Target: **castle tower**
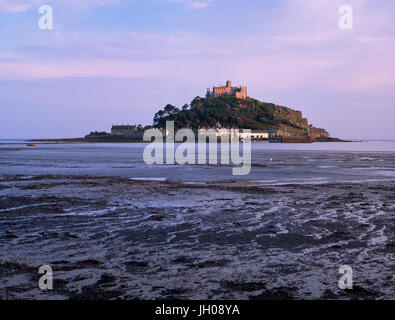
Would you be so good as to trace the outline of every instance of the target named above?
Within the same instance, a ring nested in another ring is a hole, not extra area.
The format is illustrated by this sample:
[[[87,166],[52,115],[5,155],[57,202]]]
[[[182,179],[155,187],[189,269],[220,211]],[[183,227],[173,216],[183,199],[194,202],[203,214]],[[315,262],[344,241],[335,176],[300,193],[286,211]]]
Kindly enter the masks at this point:
[[[213,87],[213,89],[212,93],[208,90],[206,94],[206,97],[217,97],[229,95],[227,96],[233,96],[240,99],[245,99],[247,96],[247,88],[242,86],[238,87],[232,87],[232,83],[229,79],[227,82],[226,80],[226,86],[222,86],[220,85],[217,87]]]

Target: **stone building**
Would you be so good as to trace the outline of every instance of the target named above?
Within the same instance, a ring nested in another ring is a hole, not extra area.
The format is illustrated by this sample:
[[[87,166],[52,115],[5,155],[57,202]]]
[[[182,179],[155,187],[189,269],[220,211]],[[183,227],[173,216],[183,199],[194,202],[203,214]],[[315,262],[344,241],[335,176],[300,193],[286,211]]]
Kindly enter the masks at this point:
[[[236,87],[232,87],[230,79],[226,82],[226,86],[214,87],[212,93],[209,88],[207,91],[206,97],[217,97],[226,95],[229,96],[233,96],[239,99],[246,99],[247,95],[247,88],[242,86]]]
[[[139,130],[137,126],[135,125],[113,125],[111,129],[111,135],[116,136],[120,136],[130,138],[142,138],[143,136],[143,131]]]

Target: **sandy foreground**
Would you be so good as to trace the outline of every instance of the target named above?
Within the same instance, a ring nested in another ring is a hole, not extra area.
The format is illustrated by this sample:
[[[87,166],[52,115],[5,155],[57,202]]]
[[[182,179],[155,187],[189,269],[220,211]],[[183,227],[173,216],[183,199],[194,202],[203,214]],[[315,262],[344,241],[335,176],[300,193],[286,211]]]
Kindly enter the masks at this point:
[[[224,183],[192,183],[134,180],[127,178],[109,177],[43,175],[39,176],[3,175],[0,180],[0,299],[395,299],[394,269],[395,199],[395,181],[359,183],[261,186],[248,182],[236,181]],[[42,292],[38,286],[40,265],[52,265],[54,276],[54,290]],[[345,291],[338,288],[339,267],[345,264],[353,267],[354,289]]]

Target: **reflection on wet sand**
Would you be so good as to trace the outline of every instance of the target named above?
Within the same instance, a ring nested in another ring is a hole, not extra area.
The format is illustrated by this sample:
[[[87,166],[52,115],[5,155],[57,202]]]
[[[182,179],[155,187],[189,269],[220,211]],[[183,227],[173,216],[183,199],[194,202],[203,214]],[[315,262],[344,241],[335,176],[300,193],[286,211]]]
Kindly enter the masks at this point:
[[[3,175],[0,181],[1,189],[0,204],[0,276],[1,299],[23,298],[36,299],[47,297],[66,299],[249,299],[362,298],[393,298],[393,273],[391,266],[394,250],[394,200],[395,182],[295,184],[269,186],[247,181],[192,183],[168,181],[133,180],[128,178],[116,177],[41,175],[43,176]],[[48,293],[41,292],[38,287],[38,267],[44,264],[52,265],[54,272],[54,290]],[[338,267],[343,264],[350,264],[355,270],[354,290],[346,292],[338,288]]]

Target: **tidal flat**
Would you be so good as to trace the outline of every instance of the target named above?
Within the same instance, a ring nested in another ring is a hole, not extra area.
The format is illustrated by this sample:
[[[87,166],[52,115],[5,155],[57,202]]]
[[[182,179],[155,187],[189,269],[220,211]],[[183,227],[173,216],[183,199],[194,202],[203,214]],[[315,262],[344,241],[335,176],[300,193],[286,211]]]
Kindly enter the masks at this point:
[[[253,166],[251,174],[243,179],[228,176],[230,168],[212,166],[200,167],[177,166],[149,167],[139,160],[140,150],[131,161],[128,146],[71,146],[46,146],[39,148],[3,151],[0,155],[0,299],[316,299],[394,299],[395,205],[394,152],[354,152],[313,151],[253,150]],[[341,290],[338,285],[340,265],[350,265],[353,270],[353,290]],[[42,291],[38,285],[41,265],[50,265],[53,270],[53,290]]]
[[[300,299],[394,299],[394,232],[395,182],[358,184],[305,184],[264,187],[245,182],[194,184],[186,184],[163,181],[135,181],[127,178],[78,176],[3,176],[0,186],[19,190],[13,194],[0,196],[0,299],[7,299]],[[39,265],[52,265],[54,276],[54,289],[44,293],[38,288]],[[338,288],[339,266],[345,264],[352,266],[354,271],[354,289],[345,291]]]

